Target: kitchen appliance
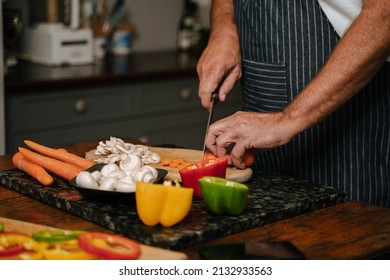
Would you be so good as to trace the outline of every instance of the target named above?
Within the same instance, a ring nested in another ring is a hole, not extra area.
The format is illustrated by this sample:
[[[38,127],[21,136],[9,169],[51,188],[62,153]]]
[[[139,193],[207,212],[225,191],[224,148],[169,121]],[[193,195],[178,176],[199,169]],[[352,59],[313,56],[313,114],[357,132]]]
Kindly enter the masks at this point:
[[[38,0],[42,3],[31,8],[29,16],[29,25],[25,28],[22,38],[22,52],[26,58],[34,62],[49,65],[73,65],[88,64],[93,62],[93,37],[92,30],[87,28],[80,28],[80,0],[67,0],[63,1],[51,0]]]

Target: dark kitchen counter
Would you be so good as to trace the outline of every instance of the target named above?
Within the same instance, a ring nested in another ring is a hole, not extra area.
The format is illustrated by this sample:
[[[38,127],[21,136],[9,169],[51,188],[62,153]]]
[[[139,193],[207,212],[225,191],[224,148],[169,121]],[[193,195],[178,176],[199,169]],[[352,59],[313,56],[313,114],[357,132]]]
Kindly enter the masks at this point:
[[[53,67],[34,63],[24,60],[19,60],[16,66],[10,67],[5,77],[5,93],[11,93],[21,91],[47,90],[54,89],[59,87],[64,88],[86,87],[95,86],[147,81],[174,79],[192,77],[196,77],[196,66],[199,56],[185,52],[167,51],[144,53],[136,53],[124,56],[107,55],[105,59],[99,60],[92,64],[76,66],[59,66]]]

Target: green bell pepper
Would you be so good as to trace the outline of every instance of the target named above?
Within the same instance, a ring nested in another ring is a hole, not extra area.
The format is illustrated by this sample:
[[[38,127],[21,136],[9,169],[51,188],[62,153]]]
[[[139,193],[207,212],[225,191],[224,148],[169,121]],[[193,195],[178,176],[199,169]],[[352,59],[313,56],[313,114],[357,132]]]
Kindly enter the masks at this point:
[[[58,242],[70,240],[77,239],[79,235],[85,232],[86,231],[76,230],[45,230],[33,234],[32,237],[35,241],[42,242],[40,241],[47,242]]]
[[[221,178],[209,176],[203,176],[199,181],[201,190],[205,204],[209,211],[214,214],[219,215],[225,214],[234,215],[238,215],[242,213],[246,206],[248,190],[250,189],[246,185],[229,180]]]
[[[0,222],[0,232],[1,234],[4,230],[4,223],[2,222]]]

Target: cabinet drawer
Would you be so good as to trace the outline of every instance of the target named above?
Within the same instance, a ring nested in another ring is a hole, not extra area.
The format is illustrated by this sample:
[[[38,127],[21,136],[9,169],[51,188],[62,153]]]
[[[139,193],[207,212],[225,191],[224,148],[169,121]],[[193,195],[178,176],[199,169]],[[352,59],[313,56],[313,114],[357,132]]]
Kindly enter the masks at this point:
[[[144,84],[140,84],[137,112],[138,114],[147,113],[159,114],[172,113],[177,113],[189,111],[198,111],[202,109],[201,102],[198,96],[198,91],[199,79],[194,78],[190,79],[160,82],[158,83]],[[238,105],[241,109],[242,99],[240,85],[237,83],[228,97],[224,105],[237,107]]]
[[[197,109],[201,106],[198,96],[198,79],[185,79],[181,80],[158,82],[147,84],[140,84],[137,111],[139,114],[150,113],[157,114],[167,112],[187,110],[188,108]]]
[[[6,111],[9,129],[13,131],[19,131],[29,129],[45,128],[55,126],[68,125],[85,122],[104,120],[111,118],[127,116],[134,113],[136,95],[135,94],[136,89],[127,85],[122,87],[111,87],[69,91],[62,91],[28,94],[9,94],[7,100],[7,104],[6,108],[14,108]]]

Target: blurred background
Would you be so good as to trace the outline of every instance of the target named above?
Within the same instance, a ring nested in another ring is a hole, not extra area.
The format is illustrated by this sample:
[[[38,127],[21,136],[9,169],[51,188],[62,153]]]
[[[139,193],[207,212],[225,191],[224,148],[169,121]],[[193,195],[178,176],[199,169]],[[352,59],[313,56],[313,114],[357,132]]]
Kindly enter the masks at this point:
[[[33,138],[51,145],[62,145],[92,138],[102,138],[114,133],[139,139],[152,139],[156,142],[183,139],[176,142],[194,146],[187,138],[188,131],[194,133],[192,128],[183,128],[181,124],[170,121],[157,123],[153,120],[147,121],[149,117],[171,114],[173,119],[178,119],[176,113],[182,114],[189,109],[199,111],[196,115],[202,117],[204,113],[197,102],[197,78],[195,70],[196,61],[208,41],[210,0],[12,0],[3,0],[0,9],[0,22],[3,32],[0,54],[4,64],[0,66],[0,154],[14,151],[22,138]],[[127,99],[141,103],[147,98],[146,109],[138,107],[139,114],[128,110],[131,104],[123,105],[123,100],[113,102],[113,96],[125,94]],[[203,135],[203,120],[197,120],[199,143]],[[147,96],[149,84],[156,88],[152,98],[156,105]],[[160,127],[169,123],[172,127],[164,129],[167,140],[160,131]],[[51,112],[46,105],[50,103],[57,107]],[[118,111],[117,106],[123,106],[123,111]],[[99,94],[105,97],[104,101],[99,99]],[[149,109],[151,114],[142,114]]]

